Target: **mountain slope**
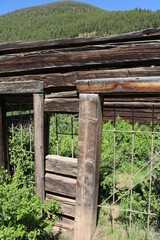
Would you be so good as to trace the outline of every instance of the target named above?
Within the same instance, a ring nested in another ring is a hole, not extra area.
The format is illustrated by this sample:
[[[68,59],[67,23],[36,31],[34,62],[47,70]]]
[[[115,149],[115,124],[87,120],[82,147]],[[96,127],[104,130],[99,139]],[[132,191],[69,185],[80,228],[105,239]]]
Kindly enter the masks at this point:
[[[10,42],[22,40],[25,41],[42,40],[46,40],[55,38],[76,37],[80,35],[88,35],[88,34],[100,36],[106,35],[117,34],[133,31],[149,28],[156,27],[160,27],[160,13],[156,12],[137,10],[121,12],[120,11],[114,12],[109,12],[92,6],[87,4],[74,2],[58,2],[45,5],[38,7],[34,7],[21,10],[8,14],[0,16],[0,42]]]

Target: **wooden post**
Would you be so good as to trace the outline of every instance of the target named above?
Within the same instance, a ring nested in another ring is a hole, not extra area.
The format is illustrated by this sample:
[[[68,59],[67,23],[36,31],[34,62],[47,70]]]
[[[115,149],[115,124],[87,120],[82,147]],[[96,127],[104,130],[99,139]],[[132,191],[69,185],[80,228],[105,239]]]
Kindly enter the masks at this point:
[[[4,167],[3,150],[3,135],[2,120],[2,108],[0,105],[0,168],[3,167]]]
[[[98,94],[80,94],[79,119],[79,128],[78,151],[78,166],[77,183],[76,206],[75,224],[74,233],[74,240],[92,240],[94,236],[96,228],[97,214],[98,189],[99,187],[99,176],[100,162],[101,150],[102,128],[102,107],[101,100]]]
[[[8,144],[8,133],[6,117],[6,98],[5,96],[1,96],[1,100],[0,115],[0,166],[2,166],[6,169],[8,170],[8,174],[10,174],[10,165],[9,161]]]
[[[34,136],[35,156],[35,178],[36,192],[39,197],[43,202],[45,197],[44,178],[44,95],[42,94],[35,94],[33,95],[34,109]]]

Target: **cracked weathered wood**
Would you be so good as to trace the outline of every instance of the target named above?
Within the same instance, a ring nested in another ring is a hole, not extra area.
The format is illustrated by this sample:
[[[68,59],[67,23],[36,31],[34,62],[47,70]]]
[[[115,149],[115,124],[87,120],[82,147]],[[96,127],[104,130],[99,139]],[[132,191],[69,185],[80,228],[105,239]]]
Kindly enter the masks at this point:
[[[76,197],[76,179],[74,179],[67,177],[58,175],[51,173],[46,173],[45,176],[45,190],[50,192],[60,194],[64,196],[75,197]]]
[[[75,98],[55,98],[51,99],[45,99],[44,104],[44,111],[50,113],[55,113],[53,112],[62,113],[78,113],[79,111],[79,99]]]
[[[45,197],[44,177],[44,106],[43,108],[44,100],[44,95],[42,94],[35,94],[33,95],[34,111],[34,142],[35,162],[35,178],[36,192],[39,197],[42,200],[40,201],[44,201]]]
[[[146,94],[155,93],[160,93],[160,76],[156,76],[158,77],[139,77],[135,78],[131,77],[127,78],[112,78],[88,80],[77,80],[77,88],[78,92],[89,93],[99,93],[103,94],[110,93],[122,94],[127,93],[148,93]]]
[[[74,240],[92,240],[96,229],[97,211],[98,192],[99,182],[99,172],[100,164],[101,146],[102,124],[102,108],[100,96],[96,94],[80,94],[79,119],[79,124],[78,147],[78,165],[77,182],[76,205],[75,225],[74,234]]]
[[[55,50],[43,50],[32,52],[27,53],[23,53],[9,54],[0,56],[0,73],[1,77],[4,73],[11,73],[15,74],[31,72],[33,73],[41,70],[46,71],[50,71],[50,70],[59,72],[59,68],[79,68],[90,67],[94,68],[100,67],[125,66],[137,66],[146,64],[147,62],[151,62],[154,64],[158,64],[160,56],[160,41],[156,41],[151,43],[128,43],[125,45],[116,45],[112,48],[107,49],[103,50],[83,51],[65,52],[62,51],[58,52]]]
[[[47,155],[45,159],[46,159],[45,169],[46,171],[58,174],[69,175],[67,176],[72,176],[76,177],[77,175],[77,159],[75,158],[64,157],[57,155]]]
[[[123,34],[119,35],[114,35],[105,37],[83,38],[63,39],[55,40],[43,41],[27,42],[23,42],[5,43],[0,45],[0,54],[5,54],[17,52],[27,52],[34,51],[38,49],[44,50],[45,49],[54,49],[69,48],[73,47],[77,48],[78,46],[97,45],[106,43],[117,42],[137,41],[146,40],[159,39],[160,37],[160,29],[153,28],[155,29],[149,29],[133,32]]]
[[[42,93],[43,91],[43,82],[39,81],[25,81],[21,82],[18,81],[14,82],[0,82],[0,93],[3,94],[19,94],[17,93],[21,94],[26,93],[24,94],[29,93]]]

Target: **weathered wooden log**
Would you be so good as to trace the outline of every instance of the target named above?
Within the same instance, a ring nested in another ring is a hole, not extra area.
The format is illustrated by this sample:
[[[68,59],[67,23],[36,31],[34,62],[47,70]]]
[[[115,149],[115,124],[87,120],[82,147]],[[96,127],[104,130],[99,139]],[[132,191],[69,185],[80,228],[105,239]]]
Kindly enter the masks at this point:
[[[46,200],[48,201],[52,199],[53,198],[59,203],[60,203],[62,214],[62,215],[71,217],[75,217],[75,200],[70,198],[64,197],[59,196],[50,194],[47,193],[46,196]]]
[[[62,113],[78,113],[79,109],[79,99],[75,98],[74,99],[70,98],[56,98],[52,99],[45,99],[44,104],[44,111],[50,113],[55,113],[53,112]]]
[[[64,196],[75,197],[76,197],[76,179],[71,178],[62,176],[59,176],[52,173],[46,173],[45,176],[45,190],[49,192],[60,194]]]
[[[17,81],[18,82],[0,82],[0,93],[3,94],[14,94],[18,93],[22,94],[27,93],[42,93],[43,91],[43,82],[39,81],[38,82],[36,81],[25,81],[21,82]]]
[[[77,88],[78,92],[89,93],[99,93],[103,94],[110,93],[116,94],[133,93],[142,93],[142,94],[146,93],[150,94],[151,93],[159,93],[160,91],[160,77],[145,77],[133,78],[129,77],[131,78],[115,78],[117,79],[111,78],[105,79],[85,80],[78,80],[77,83]]]
[[[53,40],[45,41],[25,42],[18,42],[3,44],[0,45],[0,54],[5,54],[17,52],[26,52],[35,51],[39,49],[41,50],[48,49],[53,49],[74,47],[90,45],[94,44],[94,45],[107,43],[116,42],[122,42],[144,40],[159,39],[160,37],[160,29],[147,29],[145,30],[144,30],[117,35],[110,36],[98,38],[97,37],[91,38],[83,38],[65,39]]]
[[[75,158],[64,157],[56,155],[47,155],[46,158],[46,166],[45,170],[49,172],[71,176],[77,177],[77,159]]]
[[[30,71],[31,73],[38,72],[43,69],[45,71],[50,71],[51,69],[55,71],[59,71],[59,68],[81,68],[101,67],[106,66],[110,67],[123,66],[139,66],[147,63],[152,65],[157,63],[158,65],[160,54],[160,42],[156,42],[151,44],[149,43],[133,44],[129,44],[120,46],[116,46],[110,49],[104,50],[73,52],[61,52],[57,53],[56,51],[52,50],[37,51],[28,53],[8,54],[9,55],[0,56],[0,73],[2,77],[6,73],[25,73]]]

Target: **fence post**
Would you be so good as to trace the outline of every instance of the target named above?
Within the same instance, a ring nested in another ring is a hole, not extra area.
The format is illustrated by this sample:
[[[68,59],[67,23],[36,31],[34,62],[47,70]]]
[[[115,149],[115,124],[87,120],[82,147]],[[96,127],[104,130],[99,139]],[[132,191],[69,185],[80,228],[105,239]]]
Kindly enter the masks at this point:
[[[0,168],[4,166],[3,151],[3,131],[2,128],[3,130],[2,125],[2,108],[0,105]]]
[[[35,154],[35,178],[36,192],[39,197],[43,202],[45,198],[44,175],[44,95],[42,94],[35,94],[33,95],[34,111],[34,142],[35,150],[34,148]]]
[[[101,150],[102,128],[102,104],[100,96],[97,94],[80,94],[79,117],[79,123],[78,146],[78,167],[77,182],[76,205],[75,225],[74,230],[74,240],[92,240],[94,236],[96,228],[97,214],[97,204],[98,198],[99,178],[100,160]]]
[[[8,170],[8,174],[10,174],[10,166],[9,162],[8,145],[8,131],[6,119],[6,100],[5,96],[1,96],[1,100],[0,113],[0,167],[3,167]]]

